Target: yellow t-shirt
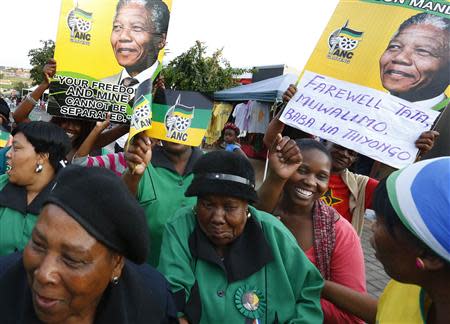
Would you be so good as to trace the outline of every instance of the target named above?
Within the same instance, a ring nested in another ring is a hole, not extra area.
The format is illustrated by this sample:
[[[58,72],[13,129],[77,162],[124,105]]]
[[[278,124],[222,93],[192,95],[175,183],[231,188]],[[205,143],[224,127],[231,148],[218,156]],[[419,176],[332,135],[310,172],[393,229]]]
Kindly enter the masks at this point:
[[[426,317],[431,304],[431,300],[426,295],[425,291],[419,286],[400,283],[392,279],[387,285],[382,294],[379,300],[376,319],[376,323],[385,324],[422,324],[426,323]]]
[[[218,140],[221,134],[221,132],[231,113],[233,109],[232,104],[221,102],[217,102],[214,104],[213,111],[211,120],[209,126],[205,135],[207,144],[212,144]]]

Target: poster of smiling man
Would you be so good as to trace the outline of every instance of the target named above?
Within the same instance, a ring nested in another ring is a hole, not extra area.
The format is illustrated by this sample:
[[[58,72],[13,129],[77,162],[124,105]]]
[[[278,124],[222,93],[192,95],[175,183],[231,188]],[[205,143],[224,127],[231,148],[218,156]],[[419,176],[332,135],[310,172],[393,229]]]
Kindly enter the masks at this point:
[[[55,58],[57,62],[57,72],[51,84],[48,111],[51,115],[94,120],[105,120],[107,112],[111,113],[111,122],[126,123],[130,122],[134,105],[143,110],[137,115],[143,117],[132,126],[140,130],[151,125],[151,94],[152,84],[160,71],[168,29],[172,0],[62,0],[61,11],[56,42]],[[146,116],[141,115],[143,111],[147,112]]]
[[[450,2],[441,0],[341,0],[323,33],[300,78],[297,92],[282,114],[281,120],[291,126],[332,141],[394,167],[401,167],[414,161],[417,153],[414,143],[421,133],[432,128],[440,131],[441,135],[435,145],[439,146],[442,135],[446,136],[444,146],[450,147],[450,134],[445,134],[450,127],[450,112],[448,108],[450,91]]]

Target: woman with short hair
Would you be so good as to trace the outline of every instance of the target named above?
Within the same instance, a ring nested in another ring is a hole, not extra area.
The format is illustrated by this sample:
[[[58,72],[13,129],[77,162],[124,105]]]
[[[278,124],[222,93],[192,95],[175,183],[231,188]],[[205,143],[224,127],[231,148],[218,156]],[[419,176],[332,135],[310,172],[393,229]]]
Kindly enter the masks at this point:
[[[70,149],[70,141],[64,130],[54,124],[40,121],[19,124],[12,132],[13,138],[12,148],[6,153],[7,163],[7,169],[6,174],[0,176],[0,255],[8,254],[23,249],[28,241],[40,210],[53,184],[53,180],[58,172],[65,164],[65,158]]]

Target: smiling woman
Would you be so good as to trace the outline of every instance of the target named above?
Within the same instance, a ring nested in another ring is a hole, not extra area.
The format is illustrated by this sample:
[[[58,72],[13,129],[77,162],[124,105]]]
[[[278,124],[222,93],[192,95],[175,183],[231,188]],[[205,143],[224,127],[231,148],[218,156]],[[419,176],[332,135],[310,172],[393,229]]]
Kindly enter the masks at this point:
[[[0,176],[0,255],[5,255],[23,249],[30,237],[32,229],[37,219],[37,215],[53,184],[53,180],[57,173],[63,166],[60,162],[65,160],[66,155],[70,148],[70,140],[61,128],[51,123],[43,122],[31,122],[18,125],[13,131],[13,145],[6,155],[7,161],[7,170],[5,175]]]
[[[106,169],[69,166],[60,172],[40,214],[22,258],[16,253],[0,261],[0,322],[5,323],[132,323],[171,323],[176,322],[175,312],[167,284],[162,275],[149,266],[137,266],[144,262],[147,254],[148,236],[143,210],[119,178]]]
[[[366,294],[365,271],[363,254],[359,238],[351,224],[337,213],[333,208],[326,205],[320,198],[328,188],[332,165],[330,153],[321,143],[311,139],[291,140],[287,137],[283,138],[279,134],[272,146],[269,154],[270,170],[268,177],[259,190],[259,202],[258,207],[277,216],[292,233],[300,246],[312,263],[316,265],[325,280],[325,284],[322,293],[321,305],[324,313],[324,323],[358,323],[363,322],[358,316],[368,321],[373,320],[375,316],[374,312],[367,312],[366,304],[348,303],[344,302],[352,300],[352,296],[365,300]],[[368,298],[368,304],[376,302]]]

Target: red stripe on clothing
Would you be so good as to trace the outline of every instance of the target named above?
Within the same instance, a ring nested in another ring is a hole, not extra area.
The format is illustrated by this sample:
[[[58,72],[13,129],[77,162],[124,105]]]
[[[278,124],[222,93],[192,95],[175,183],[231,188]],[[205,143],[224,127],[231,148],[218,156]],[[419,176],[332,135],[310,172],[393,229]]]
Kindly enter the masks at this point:
[[[96,159],[99,166],[104,168],[105,166],[105,164],[101,157],[102,156],[96,156],[95,159]]]
[[[107,154],[107,157],[109,161],[110,166],[110,170],[111,170],[115,173],[119,175],[116,169],[115,157],[114,154]]]

